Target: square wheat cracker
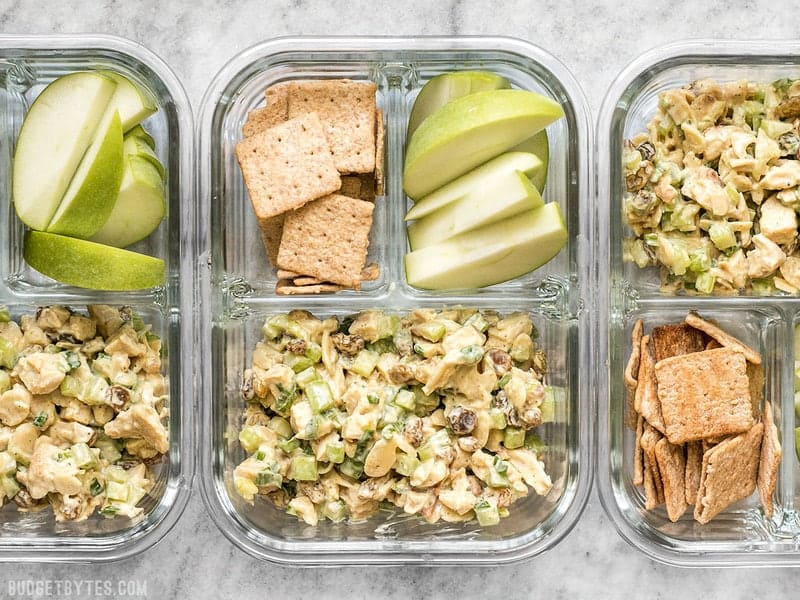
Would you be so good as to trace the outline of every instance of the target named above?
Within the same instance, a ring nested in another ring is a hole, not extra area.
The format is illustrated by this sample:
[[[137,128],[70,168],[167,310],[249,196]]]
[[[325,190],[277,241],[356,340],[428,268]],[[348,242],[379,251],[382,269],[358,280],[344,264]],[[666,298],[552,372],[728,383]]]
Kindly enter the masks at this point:
[[[689,442],[685,445],[686,449],[685,479],[684,483],[686,502],[690,505],[696,504],[697,493],[700,482],[704,449],[703,442],[699,441]]]
[[[236,145],[236,153],[255,214],[260,222],[290,210],[298,208],[309,202],[339,189],[341,185],[339,174],[330,155],[330,148],[318,117],[312,113],[291,120],[242,140]]]
[[[276,264],[278,252],[282,235],[285,214],[281,214],[270,218],[259,220],[259,227],[263,244],[270,262],[274,267]]]
[[[640,363],[638,377],[638,383],[634,403],[637,410],[648,422],[661,433],[665,433],[665,425],[662,414],[661,404],[659,398],[655,373],[655,363],[652,353],[650,335],[645,335],[641,342]]]
[[[636,426],[637,417],[638,413],[635,407],[635,398],[638,380],[637,381],[640,360],[641,342],[643,331],[643,321],[639,318],[634,325],[631,335],[631,353],[625,368],[624,375],[624,381],[626,389],[626,410],[625,421],[627,426],[632,429]]]
[[[706,338],[702,332],[685,323],[677,323],[654,327],[651,333],[656,362],[669,357],[701,351],[705,349]]]
[[[669,443],[665,437],[655,444],[655,454],[662,480],[668,518],[675,523],[683,514],[688,506],[685,496],[685,456],[683,447]]]
[[[724,440],[704,453],[700,485],[694,511],[694,519],[701,523],[706,523],[732,504],[751,495],[756,487],[763,430],[763,423],[758,423],[745,433]]]
[[[637,419],[636,431],[634,445],[633,476],[633,485],[639,486],[643,484],[644,478],[643,453],[641,445],[641,440],[644,428],[644,419],[640,414]]]
[[[695,328],[703,332],[721,344],[722,346],[736,349],[743,353],[748,361],[757,364],[761,364],[761,355],[756,351],[723,330],[715,324],[700,317],[695,313],[691,312],[685,317],[685,322]]]
[[[376,149],[374,181],[375,181],[375,193],[379,196],[383,196],[385,192],[385,130],[383,120],[383,111],[379,107],[376,111]]]
[[[369,173],[375,171],[375,135],[376,85],[371,82],[357,82],[349,80],[319,80],[313,81],[291,82],[288,91],[288,116],[291,118],[311,112],[317,113],[327,135],[336,168],[342,173]]]
[[[766,401],[763,416],[764,430],[759,463],[757,486],[759,495],[766,517],[771,519],[773,511],[773,498],[782,452],[777,428],[775,424],[771,403]]]
[[[751,428],[754,422],[744,355],[730,347],[670,357],[655,364],[655,369],[661,410],[666,428],[665,433],[670,442],[674,444],[740,433]]]
[[[663,484],[655,454],[655,446],[663,436],[645,420],[644,425],[644,430],[640,442],[643,454],[643,465],[645,472],[645,491],[647,496],[648,492],[647,487],[647,474],[649,473],[651,481],[653,485],[653,497],[646,497],[646,507],[649,510],[665,502]]]
[[[249,112],[247,120],[242,128],[242,135],[246,138],[285,122],[287,118],[285,110],[282,111],[273,105],[267,105],[267,106],[255,109]]]
[[[309,204],[287,215],[277,261],[279,268],[292,271],[344,286],[359,288],[367,254],[374,204],[336,194],[332,194]]]

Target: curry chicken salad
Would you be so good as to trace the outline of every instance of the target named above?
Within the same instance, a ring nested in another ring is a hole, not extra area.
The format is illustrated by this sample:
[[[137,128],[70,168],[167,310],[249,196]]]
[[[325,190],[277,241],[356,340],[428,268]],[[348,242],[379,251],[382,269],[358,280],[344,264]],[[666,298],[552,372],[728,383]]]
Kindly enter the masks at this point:
[[[337,521],[366,519],[386,503],[431,522],[476,520],[483,526],[496,524],[515,500],[528,494],[530,489],[545,496],[553,485],[538,456],[543,444],[532,430],[553,416],[553,392],[541,381],[548,368],[545,354],[536,344],[537,333],[528,314],[518,313],[507,316],[461,309],[440,311],[415,310],[403,318],[377,310],[361,312],[351,318],[319,320],[304,310],[269,317],[263,325],[263,337],[254,350],[252,367],[244,372],[242,394],[247,403],[239,440],[248,457],[235,468],[233,479],[236,492],[249,502],[260,495],[312,526],[322,519]]]
[[[57,521],[81,521],[98,511],[105,516],[137,517],[143,509],[137,506],[154,485],[149,465],[159,461],[170,448],[164,422],[168,415],[166,384],[161,372],[161,342],[131,309],[94,304],[88,307],[88,317],[61,306],[42,307],[33,315],[22,316],[18,323],[12,320],[7,310],[0,308],[0,504],[14,503],[20,511],[35,511],[51,506]]]
[[[681,289],[702,294],[747,292],[800,294],[800,251],[797,244],[800,190],[800,80],[781,79],[772,83],[697,81],[685,87],[660,93],[657,113],[644,132],[627,141],[623,153],[626,193],[623,204],[623,218],[635,235],[624,240],[624,258],[640,266],[661,265],[662,287],[669,292]]]

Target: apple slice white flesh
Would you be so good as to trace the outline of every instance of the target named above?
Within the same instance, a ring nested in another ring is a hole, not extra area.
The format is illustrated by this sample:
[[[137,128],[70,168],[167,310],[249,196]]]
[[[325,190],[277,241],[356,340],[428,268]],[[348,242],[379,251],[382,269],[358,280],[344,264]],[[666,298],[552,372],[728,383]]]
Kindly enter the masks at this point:
[[[143,141],[153,150],[155,150],[155,141],[151,135],[139,124],[124,134],[126,139],[133,137],[137,137]]]
[[[16,211],[21,221],[33,229],[44,230],[50,223],[84,154],[89,146],[116,88],[114,81],[97,72],[80,72],[64,76],[54,81],[43,90],[31,107],[23,123],[16,145],[13,168],[13,197]]]
[[[156,104],[146,91],[140,88],[125,77],[115,71],[100,71],[118,84],[111,102],[119,111],[122,124],[123,132],[127,132],[149,116],[155,113],[157,109]]]
[[[556,256],[566,242],[568,237],[558,203],[548,203],[542,207],[455,237],[447,241],[412,252],[405,256],[406,273],[409,284],[416,287],[435,290],[485,287],[513,279],[538,268]]]
[[[161,178],[165,178],[165,169],[152,148],[143,140],[139,137],[135,136],[131,137],[126,136],[124,141],[123,152],[128,155],[138,156],[145,159],[151,163],[153,167],[157,170]]]
[[[560,104],[539,94],[522,90],[492,90],[472,94],[453,100],[428,117],[415,132],[408,145],[403,178],[404,189],[411,198],[419,199],[466,172],[509,149],[538,132],[564,114]]]
[[[128,155],[125,159],[126,164],[119,194],[110,215],[101,229],[90,238],[91,241],[121,248],[129,246],[147,237],[158,227],[165,214],[165,203],[162,180],[158,172],[149,161],[141,157]]]
[[[525,174],[519,171],[515,171],[497,177],[475,188],[463,198],[413,223],[408,226],[408,238],[412,251],[442,242],[459,234],[496,222],[523,212],[540,208],[543,204],[542,198]]]
[[[96,133],[51,221],[46,231],[81,238],[88,238],[98,231],[107,220],[115,204],[123,173],[123,143],[121,123],[118,112],[113,108],[109,108],[99,126]]]
[[[431,114],[450,101],[463,96],[480,91],[499,89],[507,89],[511,87],[509,81],[503,77],[494,73],[486,71],[457,71],[442,74],[432,78],[422,88],[416,98],[409,119],[407,130],[407,137],[410,138],[419,125]]]
[[[44,232],[27,231],[24,243],[24,257],[30,266],[45,275],[60,282],[79,287],[100,290],[116,291],[142,289],[161,285],[164,281],[164,263],[161,259],[84,240]]]
[[[543,130],[517,145],[510,151],[524,152],[528,152],[538,156],[544,167],[529,175],[534,186],[542,193],[544,190],[547,178],[549,161],[549,143],[546,130]]]
[[[438,210],[447,205],[463,198],[473,190],[500,176],[517,171],[522,172],[533,179],[539,171],[546,170],[546,163],[542,163],[539,157],[531,153],[515,152],[509,152],[501,155],[472,170],[417,201],[407,214],[405,220],[413,220],[422,218]]]

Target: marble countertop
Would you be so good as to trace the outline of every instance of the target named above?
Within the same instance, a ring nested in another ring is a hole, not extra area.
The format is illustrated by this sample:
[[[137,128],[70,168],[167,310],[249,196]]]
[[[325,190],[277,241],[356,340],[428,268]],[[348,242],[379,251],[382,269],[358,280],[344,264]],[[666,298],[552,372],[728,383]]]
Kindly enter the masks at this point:
[[[800,10],[789,0],[727,2],[625,2],[605,0],[591,2],[506,0],[497,3],[471,0],[379,2],[371,0],[287,0],[282,2],[249,0],[54,2],[47,0],[0,0],[0,33],[110,33],[137,40],[161,56],[181,78],[196,111],[209,80],[230,57],[257,42],[282,35],[419,35],[466,34],[507,35],[529,40],[560,58],[582,84],[594,117],[611,80],[629,62],[649,48],[683,38],[796,39],[800,28]],[[127,590],[149,598],[404,598],[545,598],[555,600],[562,598],[695,597],[712,598],[796,597],[800,574],[798,570],[714,569],[677,569],[655,563],[632,548],[617,534],[593,491],[584,514],[575,528],[555,549],[526,562],[500,568],[389,568],[295,569],[278,567],[252,559],[229,543],[211,522],[196,491],[176,529],[145,555],[114,564],[94,566],[13,564],[0,563],[0,597],[114,597]],[[111,583],[107,586],[56,591],[54,586],[21,596],[13,582],[88,580]],[[134,583],[134,588],[118,588],[119,581]]]

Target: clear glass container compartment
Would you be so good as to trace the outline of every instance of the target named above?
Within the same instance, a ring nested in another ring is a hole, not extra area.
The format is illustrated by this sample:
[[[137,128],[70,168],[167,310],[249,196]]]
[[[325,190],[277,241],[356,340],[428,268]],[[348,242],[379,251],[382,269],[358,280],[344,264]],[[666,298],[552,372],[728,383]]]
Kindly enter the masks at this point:
[[[662,294],[657,267],[642,269],[631,263],[622,263],[622,241],[627,231],[622,218],[622,203],[625,186],[622,169],[623,141],[642,131],[656,112],[659,93],[705,78],[726,82],[745,80],[763,82],[800,77],[799,44],[791,42],[692,41],[673,44],[650,51],[631,63],[614,81],[604,101],[597,126],[598,196],[598,257],[609,256],[608,262],[598,261],[598,426],[598,479],[602,503],[621,535],[636,547],[659,561],[683,566],[797,564],[797,541],[800,528],[796,508],[799,467],[795,456],[793,378],[793,326],[798,318],[800,299],[786,295],[700,296]],[[631,348],[631,329],[638,318],[643,320],[646,333],[655,325],[681,321],[691,309],[712,320],[762,353],[765,371],[765,399],[771,400],[782,446],[782,456],[774,499],[774,517],[767,520],[756,495],[735,504],[705,526],[693,521],[691,505],[677,523],[670,522],[663,507],[646,512],[642,490],[632,485],[634,434],[625,424],[626,400],[623,373]]]
[[[214,79],[202,103],[200,154],[201,219],[209,242],[200,253],[202,295],[210,300],[203,304],[201,365],[203,392],[202,492],[212,518],[228,538],[252,555],[272,561],[296,565],[372,564],[503,563],[535,555],[557,543],[574,525],[586,501],[591,484],[592,446],[590,380],[583,375],[591,370],[590,314],[583,305],[591,274],[592,223],[588,112],[579,86],[562,65],[545,51],[521,41],[505,38],[386,38],[288,38],[262,43],[234,57]],[[494,527],[482,529],[475,524],[427,523],[423,519],[385,510],[363,522],[309,526],[260,499],[250,506],[233,491],[232,471],[244,457],[236,436],[245,404],[239,391],[243,370],[249,365],[265,316],[294,309],[306,309],[318,316],[343,315],[374,307],[400,313],[419,307],[446,307],[459,305],[495,309],[501,312],[528,311],[540,333],[540,342],[549,355],[549,384],[565,388],[566,399],[553,422],[541,428],[547,448],[543,459],[555,485],[546,497],[531,495],[511,506],[511,516]],[[401,190],[406,121],[420,86],[436,74],[463,69],[487,69],[507,77],[515,87],[541,92],[562,104],[566,117],[548,128],[551,155],[544,200],[560,202],[570,232],[567,247],[545,267],[515,281],[485,289],[436,292],[417,290],[406,283],[402,262],[407,246],[403,217],[410,203]],[[262,104],[264,88],[277,82],[312,78],[347,78],[377,83],[377,104],[383,109],[386,129],[386,195],[377,199],[368,259],[381,265],[381,277],[358,290],[323,296],[278,297],[273,293],[277,275],[267,260],[234,153],[248,111]]]
[[[36,513],[19,512],[11,505],[0,510],[0,561],[37,560],[83,562],[114,560],[143,552],[162,538],[178,520],[188,500],[194,470],[193,411],[193,328],[186,326],[181,315],[190,313],[194,304],[193,230],[193,135],[191,110],[183,86],[163,61],[140,45],[121,38],[106,36],[64,35],[32,36],[0,35],[0,305],[7,305],[13,318],[35,313],[37,307],[60,304],[85,313],[87,303],[132,307],[162,340],[162,370],[168,383],[170,448],[166,457],[154,467],[154,488],[140,504],[145,512],[135,519],[94,516],[83,522],[56,522],[51,509]],[[50,81],[72,72],[99,69],[119,72],[147,91],[156,102],[158,111],[142,123],[154,139],[157,153],[166,170],[165,189],[169,214],[154,234],[130,249],[162,258],[165,262],[166,282],[160,287],[129,292],[102,292],[69,286],[51,280],[27,266],[22,254],[24,226],[16,216],[11,196],[12,156],[22,122],[34,99]]]

